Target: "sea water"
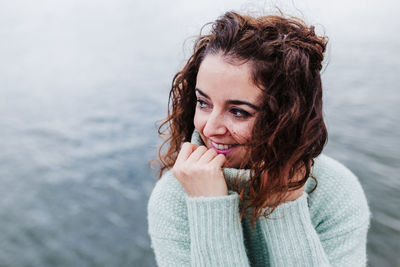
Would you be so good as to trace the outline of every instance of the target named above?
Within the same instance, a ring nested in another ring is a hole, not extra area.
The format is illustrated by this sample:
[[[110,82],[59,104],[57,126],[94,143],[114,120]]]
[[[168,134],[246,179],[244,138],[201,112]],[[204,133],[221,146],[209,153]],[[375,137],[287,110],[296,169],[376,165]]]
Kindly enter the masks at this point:
[[[186,1],[49,1],[22,1],[0,2],[0,248],[0,266],[156,266],[147,231],[146,203],[156,180],[156,171],[150,169],[149,162],[155,157],[161,140],[157,135],[157,121],[166,116],[168,92],[172,78],[190,53],[190,46],[201,25],[230,9],[255,11],[273,6],[271,1],[205,1],[197,3]],[[399,23],[395,1],[384,1],[379,4],[371,1],[320,3],[316,1],[297,1],[292,6],[280,3],[281,8],[293,11],[294,15],[303,15],[308,22],[317,23],[317,29],[330,37],[323,73],[324,93],[324,111],[329,132],[329,140],[325,153],[341,161],[358,176],[367,196],[373,214],[368,240],[368,255],[371,266],[400,266],[398,254],[400,233],[399,194],[400,152],[399,135],[400,129],[399,56],[400,38],[396,29]]]

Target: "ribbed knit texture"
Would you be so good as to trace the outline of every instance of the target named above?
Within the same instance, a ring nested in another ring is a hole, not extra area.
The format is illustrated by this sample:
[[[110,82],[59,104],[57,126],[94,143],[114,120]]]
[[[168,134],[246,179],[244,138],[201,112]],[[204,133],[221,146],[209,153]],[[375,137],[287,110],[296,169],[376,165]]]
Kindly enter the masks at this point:
[[[223,169],[229,190],[229,196],[213,197],[188,197],[181,185],[171,171],[166,172],[156,185],[151,195],[148,205],[148,215],[149,231],[158,266],[366,266],[366,239],[370,214],[366,199],[357,178],[348,169],[338,162],[324,155],[320,155],[316,160],[311,174],[318,179],[318,187],[313,193],[307,194],[314,186],[312,178],[307,181],[303,195],[296,200],[279,205],[268,218],[257,218],[254,231],[250,225],[250,220],[246,217],[240,221],[239,196],[230,186],[234,178],[241,174],[241,179],[248,179],[248,170]],[[199,134],[195,130],[191,143],[202,144]]]

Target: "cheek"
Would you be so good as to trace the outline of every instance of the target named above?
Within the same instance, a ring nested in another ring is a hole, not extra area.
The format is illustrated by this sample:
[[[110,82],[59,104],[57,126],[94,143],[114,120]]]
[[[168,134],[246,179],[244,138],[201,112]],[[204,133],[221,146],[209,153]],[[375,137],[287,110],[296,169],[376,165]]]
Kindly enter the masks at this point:
[[[206,118],[205,120],[204,116],[200,115],[197,111],[197,109],[194,116],[194,120],[193,120],[195,128],[200,132],[202,132],[202,128],[203,129],[206,122]]]
[[[248,142],[251,138],[253,123],[249,122],[241,122],[243,123],[238,123],[232,124],[228,127],[230,127],[230,131],[232,135],[237,141],[239,143],[244,143]]]

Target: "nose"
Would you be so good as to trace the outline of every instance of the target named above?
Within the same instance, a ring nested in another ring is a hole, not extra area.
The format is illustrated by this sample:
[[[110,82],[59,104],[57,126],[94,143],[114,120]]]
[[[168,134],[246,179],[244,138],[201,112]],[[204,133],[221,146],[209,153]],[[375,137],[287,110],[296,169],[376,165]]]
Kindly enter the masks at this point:
[[[215,136],[216,135],[223,135],[227,132],[227,128],[224,120],[223,115],[215,111],[214,111],[208,116],[207,120],[203,129],[203,134],[207,137]]]

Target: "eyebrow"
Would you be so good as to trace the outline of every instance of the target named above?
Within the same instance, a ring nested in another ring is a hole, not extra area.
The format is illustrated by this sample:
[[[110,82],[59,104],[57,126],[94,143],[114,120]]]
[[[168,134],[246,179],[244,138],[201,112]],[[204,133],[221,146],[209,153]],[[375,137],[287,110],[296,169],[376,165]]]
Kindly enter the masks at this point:
[[[252,108],[257,111],[261,109],[257,106],[253,104],[246,101],[238,100],[229,100],[225,102],[229,103],[227,104],[240,105],[246,105]],[[196,90],[199,94],[208,99],[210,99],[210,97],[205,93],[199,89],[197,88],[195,88],[195,92]]]

